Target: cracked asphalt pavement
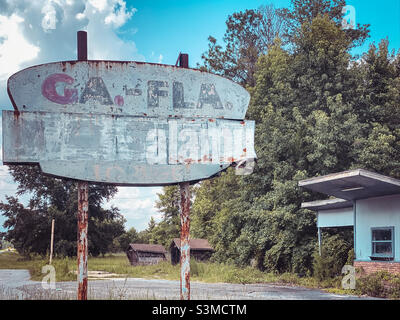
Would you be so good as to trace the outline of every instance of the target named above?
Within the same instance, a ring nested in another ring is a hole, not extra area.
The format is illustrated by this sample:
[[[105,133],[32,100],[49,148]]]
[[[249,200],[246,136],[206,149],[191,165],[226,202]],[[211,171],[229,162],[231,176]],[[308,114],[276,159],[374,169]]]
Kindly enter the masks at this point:
[[[198,300],[369,300],[374,298],[329,293],[322,290],[293,286],[270,284],[243,284],[209,283],[191,282],[191,300]],[[178,300],[180,296],[180,281],[130,278],[115,278],[104,280],[88,280],[88,299],[122,299],[133,300],[137,299],[144,300]],[[40,281],[31,281],[28,270],[5,270],[0,270],[0,299],[4,300],[9,299],[76,299],[77,281],[55,282],[55,288],[43,288]]]

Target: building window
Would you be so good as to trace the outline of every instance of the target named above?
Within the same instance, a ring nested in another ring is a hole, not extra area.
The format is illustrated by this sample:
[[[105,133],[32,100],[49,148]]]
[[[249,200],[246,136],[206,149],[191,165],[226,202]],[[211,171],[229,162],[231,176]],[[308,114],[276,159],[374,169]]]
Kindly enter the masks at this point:
[[[382,228],[372,228],[372,254],[371,259],[376,260],[392,260],[394,257],[394,227],[386,227]]]

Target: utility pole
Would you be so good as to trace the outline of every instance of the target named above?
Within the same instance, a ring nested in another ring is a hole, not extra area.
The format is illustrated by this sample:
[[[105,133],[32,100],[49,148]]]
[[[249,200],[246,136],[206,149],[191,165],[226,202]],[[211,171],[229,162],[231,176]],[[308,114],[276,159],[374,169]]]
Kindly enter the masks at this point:
[[[54,226],[55,220],[53,217],[51,227],[51,235],[50,252],[50,258],[49,263],[51,266],[52,262],[53,253],[54,237]]]

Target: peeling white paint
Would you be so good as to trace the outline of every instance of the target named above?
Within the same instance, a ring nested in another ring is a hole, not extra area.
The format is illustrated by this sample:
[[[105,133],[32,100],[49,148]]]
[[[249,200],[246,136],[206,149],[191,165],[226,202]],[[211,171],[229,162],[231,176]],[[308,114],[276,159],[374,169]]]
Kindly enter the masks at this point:
[[[159,185],[198,180],[210,177],[233,163],[256,157],[253,144],[254,130],[254,122],[219,119],[170,119],[127,116],[114,116],[102,114],[84,114],[41,112],[21,112],[17,115],[11,111],[3,111],[3,163],[39,163],[44,173],[87,181],[111,183],[125,185]]]

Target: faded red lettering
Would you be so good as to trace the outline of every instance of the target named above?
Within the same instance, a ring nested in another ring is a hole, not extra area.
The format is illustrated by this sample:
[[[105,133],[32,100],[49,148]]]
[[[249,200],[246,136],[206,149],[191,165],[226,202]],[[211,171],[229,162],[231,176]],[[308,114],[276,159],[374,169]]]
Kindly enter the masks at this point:
[[[115,96],[114,100],[114,104],[118,105],[119,106],[123,106],[124,104],[124,98],[120,95],[116,95],[118,96]]]
[[[51,101],[56,103],[65,105],[66,104],[70,104],[78,102],[78,90],[74,89],[64,88],[64,95],[59,95],[56,89],[56,83],[62,82],[67,84],[71,84],[75,81],[73,78],[65,74],[60,73],[56,73],[49,76],[43,81],[42,86],[42,95]]]

